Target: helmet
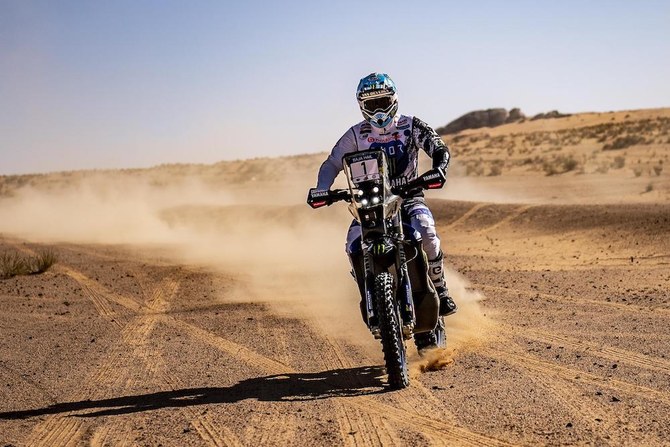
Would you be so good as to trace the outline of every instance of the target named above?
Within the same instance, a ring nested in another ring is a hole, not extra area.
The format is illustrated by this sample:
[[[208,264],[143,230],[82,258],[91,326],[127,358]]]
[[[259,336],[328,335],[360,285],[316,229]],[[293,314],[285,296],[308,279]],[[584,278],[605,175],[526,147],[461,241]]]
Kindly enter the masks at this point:
[[[384,128],[394,119],[398,111],[398,103],[397,90],[395,84],[387,74],[381,73],[372,73],[361,79],[358,85],[356,96],[362,113],[365,120],[369,122],[373,126],[379,128]]]

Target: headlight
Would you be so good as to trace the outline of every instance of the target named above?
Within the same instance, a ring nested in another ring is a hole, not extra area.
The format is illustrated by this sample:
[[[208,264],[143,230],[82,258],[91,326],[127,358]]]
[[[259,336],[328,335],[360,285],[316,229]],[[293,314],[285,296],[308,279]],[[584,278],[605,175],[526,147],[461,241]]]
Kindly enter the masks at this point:
[[[365,206],[368,204],[368,200],[364,198],[364,199],[361,200],[361,204]]]
[[[377,193],[379,192],[379,188],[376,186],[374,186],[372,190],[373,193]]]
[[[380,202],[380,198],[376,196],[372,197],[372,203],[374,204],[378,204]]]

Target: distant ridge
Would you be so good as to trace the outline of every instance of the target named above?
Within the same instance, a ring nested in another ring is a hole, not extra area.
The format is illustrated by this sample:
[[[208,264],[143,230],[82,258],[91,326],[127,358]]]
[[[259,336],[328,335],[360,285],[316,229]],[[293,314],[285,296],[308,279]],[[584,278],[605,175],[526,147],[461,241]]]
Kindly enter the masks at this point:
[[[442,127],[436,129],[437,133],[441,135],[454,134],[467,129],[475,129],[485,127],[496,127],[501,125],[515,122],[524,121],[527,119],[524,113],[518,108],[513,108],[508,111],[503,108],[493,108],[491,109],[473,111],[465,114]],[[563,114],[554,109],[553,111],[538,114],[530,118],[530,120],[557,118],[570,116],[570,114]]]

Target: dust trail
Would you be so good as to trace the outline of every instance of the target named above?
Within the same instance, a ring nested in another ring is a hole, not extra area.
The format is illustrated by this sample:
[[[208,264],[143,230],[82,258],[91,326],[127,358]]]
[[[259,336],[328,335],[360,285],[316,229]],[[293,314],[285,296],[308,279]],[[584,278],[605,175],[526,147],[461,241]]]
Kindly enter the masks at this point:
[[[225,293],[216,298],[221,302],[239,301],[268,303],[290,316],[326,315],[326,327],[345,337],[351,326],[361,326],[356,291],[344,252],[345,233],[350,219],[345,207],[311,210],[303,201],[307,186],[298,193],[294,184],[284,190],[282,184],[256,185],[247,197],[238,185],[233,192],[208,186],[196,178],[177,181],[169,179],[144,180],[124,178],[91,178],[74,184],[46,190],[27,188],[16,191],[13,197],[0,200],[0,232],[36,242],[56,243],[60,242],[116,244],[131,244],[141,256],[151,257],[156,250],[180,263],[186,262],[204,266],[234,278]]]
[[[481,301],[485,299],[484,295],[480,292],[471,288],[469,282],[458,273],[450,269],[446,269],[446,276],[451,294],[458,306],[458,312],[445,318],[445,323],[447,330],[447,348],[432,351],[422,358],[414,358],[411,367],[410,373],[415,376],[428,371],[433,371],[446,368],[455,361],[459,353],[477,348],[488,339],[494,326],[493,320],[487,317],[480,305]]]
[[[358,290],[349,272],[350,268],[344,249],[345,234],[351,218],[343,205],[311,211],[304,203],[304,197],[294,185],[284,191],[280,185],[254,185],[252,199],[246,197],[238,185],[234,193],[209,186],[196,178],[144,180],[124,178],[95,178],[46,191],[27,188],[17,191],[14,197],[0,200],[0,232],[39,242],[130,244],[143,256],[150,257],[158,248],[161,256],[169,256],[177,262],[201,265],[232,277],[231,284],[214,299],[220,303],[235,301],[269,303],[282,315],[309,319],[321,330],[355,343],[376,347],[360,316]],[[480,296],[468,289],[463,278],[453,272],[448,272],[450,285],[461,310],[447,321],[451,345],[462,347],[481,335],[485,321],[478,304]]]

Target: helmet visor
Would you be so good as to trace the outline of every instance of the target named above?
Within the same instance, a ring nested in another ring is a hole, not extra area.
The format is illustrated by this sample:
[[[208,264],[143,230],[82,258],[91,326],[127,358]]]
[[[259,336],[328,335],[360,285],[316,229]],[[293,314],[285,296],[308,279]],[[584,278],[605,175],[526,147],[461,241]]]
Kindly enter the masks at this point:
[[[380,110],[384,111],[388,109],[392,104],[393,100],[392,96],[381,96],[379,97],[371,98],[363,100],[363,109],[370,113]]]

